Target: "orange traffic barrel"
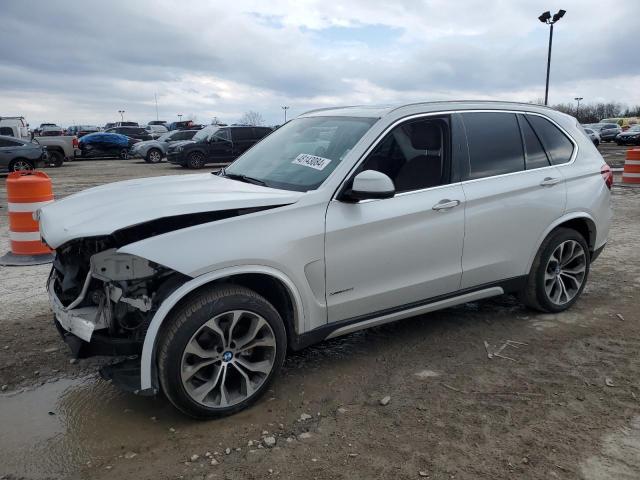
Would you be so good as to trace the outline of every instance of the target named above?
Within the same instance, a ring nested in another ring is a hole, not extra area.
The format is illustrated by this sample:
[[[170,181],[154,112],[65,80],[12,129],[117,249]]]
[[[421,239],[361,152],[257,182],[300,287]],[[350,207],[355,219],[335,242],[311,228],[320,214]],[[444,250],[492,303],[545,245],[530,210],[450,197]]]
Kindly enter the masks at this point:
[[[631,149],[627,150],[625,162],[623,172],[622,179],[622,183],[627,184],[640,184],[640,149]]]
[[[6,181],[8,201],[10,252],[0,259],[0,264],[7,265],[30,265],[49,262],[53,259],[52,250],[41,241],[38,223],[34,218],[34,212],[40,208],[54,201],[51,178],[43,172],[37,171],[18,171],[9,174]]]

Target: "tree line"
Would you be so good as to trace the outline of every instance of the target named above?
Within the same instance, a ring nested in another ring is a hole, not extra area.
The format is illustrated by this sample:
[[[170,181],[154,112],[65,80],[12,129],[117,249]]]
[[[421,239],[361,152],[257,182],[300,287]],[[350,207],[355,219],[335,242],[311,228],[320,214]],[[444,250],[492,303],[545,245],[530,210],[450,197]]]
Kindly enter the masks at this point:
[[[578,110],[577,103],[563,103],[551,106],[552,108],[576,117],[580,123],[596,123],[605,118],[628,117],[640,117],[640,105],[629,107],[617,102],[611,102],[607,103],[581,103]]]

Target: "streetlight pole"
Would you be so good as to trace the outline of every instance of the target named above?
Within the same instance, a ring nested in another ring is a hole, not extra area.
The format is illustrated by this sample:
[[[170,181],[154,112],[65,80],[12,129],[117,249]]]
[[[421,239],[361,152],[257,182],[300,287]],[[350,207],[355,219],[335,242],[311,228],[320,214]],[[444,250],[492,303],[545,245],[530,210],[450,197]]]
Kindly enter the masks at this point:
[[[287,119],[287,110],[291,107],[287,106],[282,106],[281,108],[283,109],[284,113],[284,123],[286,123]]]
[[[118,112],[121,116],[121,124],[123,121],[123,116],[125,112],[124,110],[118,110]]]
[[[583,100],[583,97],[576,97],[573,99],[577,101],[576,115],[576,119],[578,117],[579,113],[579,111],[580,101]]]
[[[548,93],[549,87],[550,67],[552,47],[553,31],[554,24],[558,21],[565,15],[566,11],[561,9],[557,13],[552,16],[549,11],[547,11],[540,15],[538,18],[541,22],[550,25],[550,30],[548,52],[545,93],[545,105],[548,105]]]
[[[183,115],[181,114],[177,114],[177,115],[179,119],[180,122]]]

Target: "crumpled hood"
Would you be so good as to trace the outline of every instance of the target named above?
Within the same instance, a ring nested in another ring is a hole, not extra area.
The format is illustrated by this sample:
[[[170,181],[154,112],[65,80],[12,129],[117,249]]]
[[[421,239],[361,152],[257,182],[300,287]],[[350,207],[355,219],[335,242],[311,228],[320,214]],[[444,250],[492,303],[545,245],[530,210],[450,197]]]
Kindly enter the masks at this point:
[[[128,180],[91,188],[51,203],[40,210],[40,233],[50,247],[56,248],[71,240],[86,237],[108,235],[120,229],[160,218],[195,213],[220,211],[241,208],[265,207],[295,203],[305,193],[270,188],[228,179],[210,173],[168,176]]]

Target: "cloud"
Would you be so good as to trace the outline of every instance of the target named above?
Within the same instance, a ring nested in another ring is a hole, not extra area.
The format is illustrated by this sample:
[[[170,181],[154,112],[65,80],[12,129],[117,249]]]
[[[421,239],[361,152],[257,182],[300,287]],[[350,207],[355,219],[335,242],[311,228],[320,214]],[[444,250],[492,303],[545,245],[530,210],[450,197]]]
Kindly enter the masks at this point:
[[[543,96],[548,28],[535,18],[541,13],[538,1],[437,0],[421,2],[410,0],[354,0],[347,2],[264,0],[239,0],[230,5],[207,1],[63,1],[5,0],[0,5],[2,22],[0,60],[0,114],[24,114],[32,124],[47,121],[102,124],[115,118],[119,109],[126,109],[128,118],[145,122],[155,117],[154,94],[157,94],[161,116],[169,121],[179,113],[194,112],[202,122],[215,117],[234,122],[247,110],[258,110],[270,124],[280,122],[282,105],[290,105],[292,115],[317,106],[360,103],[379,103],[458,98],[489,98],[528,101]],[[602,16],[598,0],[550,1],[548,7],[565,8],[568,12],[555,29],[550,98],[552,102],[568,102],[577,94],[589,101],[615,101],[640,105],[640,65],[624,33],[634,31],[640,8],[639,2],[622,2]]]

